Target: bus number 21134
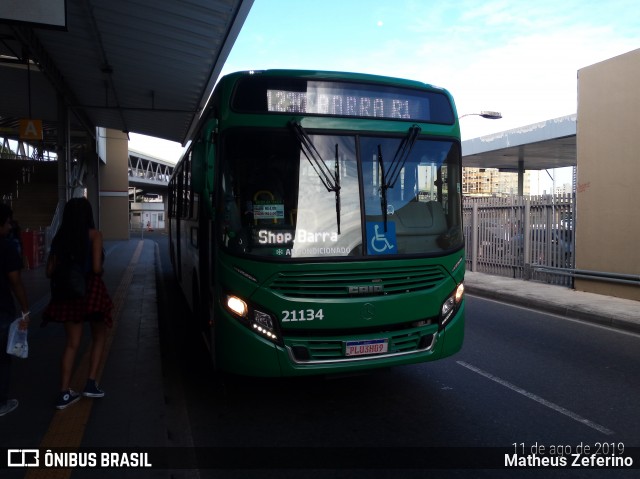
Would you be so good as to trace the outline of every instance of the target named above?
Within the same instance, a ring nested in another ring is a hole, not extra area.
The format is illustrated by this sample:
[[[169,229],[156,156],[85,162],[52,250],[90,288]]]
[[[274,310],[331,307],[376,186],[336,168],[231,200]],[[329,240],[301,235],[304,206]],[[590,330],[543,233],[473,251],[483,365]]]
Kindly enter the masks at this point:
[[[316,310],[314,309],[302,309],[300,310],[284,310],[281,312],[282,316],[282,322],[290,322],[307,321],[320,320],[324,319],[324,314],[323,309]]]

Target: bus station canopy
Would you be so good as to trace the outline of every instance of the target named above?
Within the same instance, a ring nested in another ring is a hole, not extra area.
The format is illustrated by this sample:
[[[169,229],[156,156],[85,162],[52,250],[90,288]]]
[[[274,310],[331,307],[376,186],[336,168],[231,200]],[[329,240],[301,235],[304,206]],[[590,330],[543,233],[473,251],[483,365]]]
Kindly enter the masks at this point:
[[[577,115],[574,114],[489,135],[467,140],[462,142],[463,167],[496,168],[506,172],[515,172],[529,170],[540,170],[577,166],[576,139],[576,123]]]
[[[97,126],[153,136],[182,143],[186,141],[195,127],[234,42],[253,4],[253,0],[190,0],[182,2],[171,0],[31,0],[27,2],[9,2],[4,6],[0,5],[0,89],[3,98],[0,104],[0,133],[5,133],[15,127],[15,119],[25,118],[54,123],[59,120],[59,104],[68,105],[71,111],[70,120],[72,129],[79,126],[91,132]],[[40,9],[51,9],[60,16],[34,16]]]

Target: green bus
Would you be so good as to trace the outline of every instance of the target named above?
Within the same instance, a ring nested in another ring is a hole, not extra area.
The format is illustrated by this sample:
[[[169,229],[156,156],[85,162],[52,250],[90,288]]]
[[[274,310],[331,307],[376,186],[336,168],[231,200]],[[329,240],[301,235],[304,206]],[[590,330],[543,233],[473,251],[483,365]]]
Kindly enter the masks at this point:
[[[418,82],[364,74],[315,71],[270,70],[233,73],[220,79],[195,134],[170,178],[168,206],[170,254],[176,277],[210,349],[215,366],[223,371],[250,376],[290,376],[343,373],[436,360],[457,352],[462,347],[464,328],[464,243],[462,225],[461,150],[459,124],[453,99],[446,90]]]

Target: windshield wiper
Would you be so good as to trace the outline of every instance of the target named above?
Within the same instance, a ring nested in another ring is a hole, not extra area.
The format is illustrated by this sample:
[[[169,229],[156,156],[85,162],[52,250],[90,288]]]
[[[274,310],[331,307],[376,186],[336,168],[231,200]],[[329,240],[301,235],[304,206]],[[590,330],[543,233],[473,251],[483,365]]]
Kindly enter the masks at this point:
[[[414,125],[409,130],[407,134],[400,143],[392,161],[389,172],[385,171],[381,145],[378,145],[378,163],[381,173],[381,185],[380,190],[381,204],[384,226],[384,232],[387,233],[387,190],[394,187],[407,160],[412,150],[416,140],[421,131],[420,126]]]
[[[378,148],[378,157],[377,155],[379,170],[380,168],[381,178],[380,194],[381,204],[381,209],[383,217],[384,228],[384,232],[387,233],[387,190],[389,187],[386,180],[386,175],[384,165],[384,163],[381,146],[379,143]]]
[[[328,192],[335,192],[337,229],[337,233],[340,234],[340,214],[341,210],[340,193],[340,177],[338,151],[338,144],[335,145],[335,161],[334,174],[324,161],[310,138],[300,123],[290,122],[289,125],[297,139],[300,143],[302,151]]]
[[[339,147],[337,142],[335,145],[335,191],[336,211],[337,229],[337,233],[340,234],[340,223],[341,203],[340,192],[341,188],[340,181],[340,175],[339,152]]]
[[[397,150],[391,163],[391,167],[389,173],[389,177],[388,187],[393,188],[412,150],[416,140],[421,131],[421,127],[414,125],[409,130],[406,136],[402,140]]]

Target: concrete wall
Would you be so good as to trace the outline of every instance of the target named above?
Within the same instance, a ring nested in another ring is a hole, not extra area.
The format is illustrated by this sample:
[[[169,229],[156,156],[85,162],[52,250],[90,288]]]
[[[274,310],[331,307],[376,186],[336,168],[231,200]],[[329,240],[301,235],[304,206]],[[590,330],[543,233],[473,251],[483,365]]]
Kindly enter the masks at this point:
[[[129,239],[129,211],[128,188],[128,135],[117,130],[101,129],[102,134],[106,135],[105,148],[103,155],[107,158],[101,158],[107,162],[100,166],[100,226],[105,239],[116,240]]]
[[[636,275],[640,274],[640,114],[640,49],[582,69],[578,71],[577,169],[576,244],[576,268],[580,269]],[[640,300],[640,287],[597,281],[575,279],[575,289],[631,299]]]

